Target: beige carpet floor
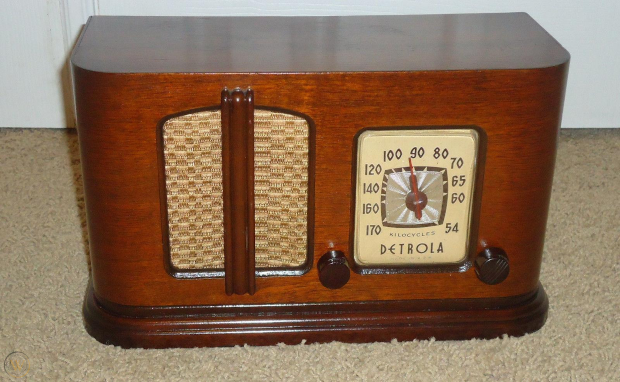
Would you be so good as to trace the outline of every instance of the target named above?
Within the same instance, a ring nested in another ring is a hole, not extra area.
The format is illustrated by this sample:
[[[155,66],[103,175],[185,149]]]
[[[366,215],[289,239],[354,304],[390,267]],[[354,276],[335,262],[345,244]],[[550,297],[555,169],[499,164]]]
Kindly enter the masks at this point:
[[[538,332],[519,338],[455,342],[423,341],[351,345],[339,343],[290,346],[155,350],[127,350],[98,343],[84,331],[81,307],[88,279],[87,244],[77,142],[75,132],[59,130],[0,130],[0,361],[14,351],[23,352],[30,359],[30,371],[22,380],[45,381],[149,381],[153,380],[186,381],[200,380],[211,381],[342,381],[357,380],[380,381],[620,381],[620,322],[620,130],[582,130],[562,131],[541,278],[550,299],[548,323]],[[0,370],[0,381],[13,380],[4,370]]]

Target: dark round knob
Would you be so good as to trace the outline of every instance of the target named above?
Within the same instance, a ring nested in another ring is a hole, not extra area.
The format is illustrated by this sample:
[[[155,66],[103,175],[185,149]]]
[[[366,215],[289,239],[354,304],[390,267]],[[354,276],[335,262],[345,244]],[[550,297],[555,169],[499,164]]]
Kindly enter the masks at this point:
[[[333,250],[326,253],[319,259],[318,266],[319,279],[323,286],[332,289],[337,289],[342,287],[349,281],[350,275],[350,268],[343,252]]]
[[[494,247],[486,248],[479,253],[474,263],[477,276],[483,282],[490,285],[494,285],[500,283],[506,279],[509,273],[509,264],[507,254],[503,249]]]

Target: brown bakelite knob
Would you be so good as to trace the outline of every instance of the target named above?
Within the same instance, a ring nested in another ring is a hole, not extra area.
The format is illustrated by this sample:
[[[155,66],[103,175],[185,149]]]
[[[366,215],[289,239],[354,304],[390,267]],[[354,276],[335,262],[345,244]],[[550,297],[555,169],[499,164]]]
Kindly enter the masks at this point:
[[[350,275],[350,268],[343,252],[333,250],[326,253],[319,259],[318,266],[319,279],[323,286],[332,289],[337,289],[342,287],[349,281]]]
[[[479,253],[474,263],[477,276],[483,282],[490,285],[494,285],[500,283],[506,279],[509,273],[509,266],[507,254],[503,249],[494,247],[486,248]]]

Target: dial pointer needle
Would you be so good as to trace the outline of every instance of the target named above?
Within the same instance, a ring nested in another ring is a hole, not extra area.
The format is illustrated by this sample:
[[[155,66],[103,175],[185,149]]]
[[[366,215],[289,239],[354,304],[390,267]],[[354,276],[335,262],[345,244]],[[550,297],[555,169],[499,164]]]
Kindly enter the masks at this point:
[[[413,165],[412,160],[413,159],[409,158],[409,163],[411,174],[411,178],[410,176],[411,181],[412,191],[414,195],[415,213],[416,218],[420,221],[422,217],[422,213],[420,207],[420,199],[417,181],[417,177],[416,177]]]

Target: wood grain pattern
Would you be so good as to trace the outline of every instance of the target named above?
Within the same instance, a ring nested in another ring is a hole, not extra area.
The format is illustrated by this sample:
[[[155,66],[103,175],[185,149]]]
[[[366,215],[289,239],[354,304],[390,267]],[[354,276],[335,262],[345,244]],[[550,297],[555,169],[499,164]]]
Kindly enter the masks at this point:
[[[226,294],[230,295],[234,292],[235,276],[233,267],[234,263],[233,255],[233,236],[232,199],[232,194],[230,190],[232,183],[232,173],[231,168],[232,164],[230,152],[231,148],[230,124],[231,120],[231,107],[230,92],[225,88],[221,93],[221,118],[222,122],[221,126],[222,132],[222,182],[224,219],[223,217],[224,233],[224,281]]]
[[[368,334],[362,340],[383,339],[403,329],[402,339],[424,337],[426,332],[452,339],[448,328],[439,328],[448,321],[465,331],[463,337],[529,332],[543,324],[546,306],[538,281],[569,56],[563,53],[540,67],[540,57],[533,58],[528,52],[534,40],[514,41],[509,50],[520,59],[503,61],[504,68],[495,68],[492,53],[478,57],[476,71],[470,68],[464,50],[454,49],[437,68],[449,67],[455,70],[421,70],[375,71],[300,72],[308,68],[296,62],[287,69],[301,71],[286,73],[258,73],[259,65],[249,73],[212,73],[152,72],[142,57],[163,54],[151,44],[136,48],[126,63],[116,68],[91,49],[107,40],[92,36],[103,24],[91,31],[89,26],[74,56],[73,69],[90,243],[94,301],[106,301],[108,309],[99,309],[94,302],[87,303],[87,319],[92,327],[140,331],[156,323],[139,324],[128,318],[112,317],[126,307],[141,307],[162,318],[174,307],[239,306],[241,313],[258,306],[269,312],[285,307],[294,313],[314,305],[404,301],[417,302],[442,300],[434,312],[408,314],[406,308],[357,316],[361,321],[385,320],[385,324],[375,337],[371,328],[363,325]],[[298,276],[257,277],[255,295],[226,295],[224,278],[175,279],[162,265],[166,261],[162,223],[161,174],[157,146],[157,127],[164,118],[179,112],[219,105],[221,88],[250,87],[256,92],[255,106],[294,110],[313,119],[315,132],[314,185],[311,236],[312,260],[310,271]],[[473,237],[476,254],[486,247],[502,247],[510,260],[510,274],[501,284],[487,285],[479,280],[473,268],[461,272],[382,275],[351,273],[348,283],[336,291],[324,287],[319,280],[316,261],[329,250],[343,251],[350,265],[351,196],[354,135],[368,126],[456,126],[477,125],[487,134],[487,148],[477,234]],[[300,335],[311,335],[318,342],[329,338],[352,341],[357,332],[350,324],[338,335],[333,323],[317,327],[327,333],[321,334],[303,325],[289,331],[277,325],[262,327],[272,337],[261,340],[240,327],[216,326],[216,330],[231,330],[237,334],[210,339],[188,339],[183,344],[235,344],[242,338],[255,338],[247,343],[266,343],[279,338],[295,342]],[[414,54],[405,50],[400,53],[416,65],[436,58],[435,53],[463,39],[434,41]],[[486,307],[458,324],[446,312],[459,301],[479,302]],[[483,33],[467,36],[493,46],[507,42],[506,27],[499,24]],[[515,315],[522,303],[517,297],[537,293],[535,314],[523,316]],[[185,325],[212,333],[204,316],[180,324],[169,320],[169,329]],[[473,324],[465,329],[467,319],[481,320],[487,315],[503,323],[488,326]],[[176,58],[177,70],[201,64],[200,58]],[[120,69],[124,65],[143,68],[145,72],[115,73],[92,70]],[[497,299],[505,298],[509,307],[497,312],[487,309]],[[329,60],[342,58],[338,52],[327,50],[335,55],[323,57],[315,68],[329,67]],[[158,346],[167,344],[139,335],[141,346]],[[379,29],[374,32],[378,42],[393,33]],[[431,317],[446,317],[433,333]],[[337,320],[332,309],[316,320]],[[424,321],[418,329],[406,324]],[[348,63],[357,56],[351,51]],[[392,19],[386,18],[385,30]],[[181,346],[175,339],[169,344]],[[533,27],[526,23],[517,27]]]
[[[238,88],[232,91],[225,89],[221,92],[222,126],[222,138],[224,214],[225,291],[227,295],[248,293],[253,296],[255,290],[254,217],[254,135],[253,131],[254,107],[253,103],[254,97],[252,90],[243,91]]]
[[[214,75],[154,74],[119,75],[95,73],[75,68],[82,155],[90,234],[94,287],[99,295],[120,304],[133,305],[196,305],[222,303],[284,303],[329,300],[349,300],[425,298],[465,298],[515,295],[533,290],[537,285],[551,185],[566,69],[563,65],[539,70],[387,73],[342,73],[285,75],[267,74],[218,76]],[[257,93],[256,105],[271,105],[296,110],[313,117],[316,125],[316,150],[314,259],[332,248],[349,254],[351,168],[354,134],[365,126],[442,125],[477,124],[488,133],[487,158],[482,195],[477,252],[486,246],[502,247],[509,255],[512,275],[501,284],[490,288],[478,280],[473,271],[449,274],[380,276],[352,274],[350,282],[335,295],[320,285],[315,266],[303,277],[261,278],[257,279],[257,293],[251,298],[212,293],[223,288],[223,280],[175,280],[162,269],[163,255],[155,128],[161,119],[172,113],[217,103],[222,86],[251,85]],[[401,87],[406,103],[394,106],[387,89]],[[298,88],[314,89],[316,97],[307,92],[297,92]],[[347,105],[346,110],[333,105]]]
[[[245,155],[246,177],[246,215],[247,221],[246,254],[245,259],[247,266],[245,277],[246,285],[245,292],[252,295],[256,292],[255,267],[255,176],[254,133],[254,91],[248,88],[245,93],[245,100],[244,104],[245,110],[245,119],[246,135],[245,139],[246,151]]]
[[[503,69],[534,69],[558,65],[568,59],[568,53],[539,25],[526,13],[494,14],[318,17],[189,17],[181,18],[159,17],[91,17],[73,58],[73,63],[88,70],[112,73],[268,73],[396,71]],[[106,54],[114,49],[115,55]]]
[[[147,316],[137,317],[133,311],[127,315],[114,315],[97,299],[89,287],[84,304],[86,330],[101,343],[129,347],[167,348],[172,347],[267,345],[340,341],[352,343],[399,340],[404,341],[415,339],[459,340],[475,338],[488,339],[504,334],[517,337],[537,330],[547,321],[548,300],[542,286],[531,293],[513,298],[478,300],[462,300],[449,304],[437,300],[408,303],[338,305],[326,306],[285,307],[281,308],[259,307],[252,312],[247,307],[242,310],[242,316],[229,308],[208,307],[188,312],[178,311],[168,311],[161,315],[154,315],[151,311]],[[262,315],[265,310],[272,312],[269,316]]]

